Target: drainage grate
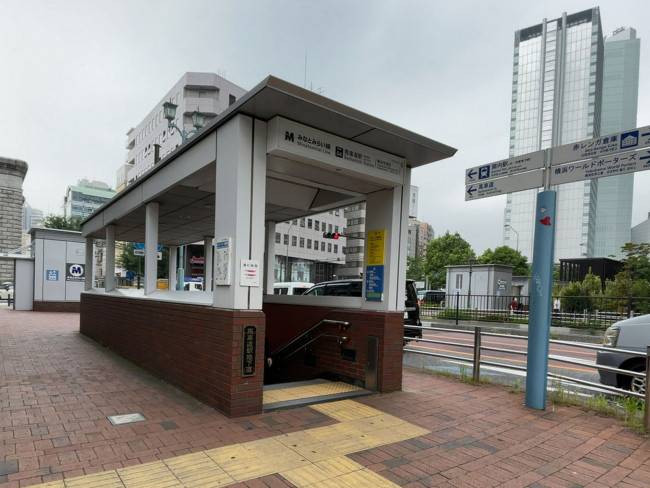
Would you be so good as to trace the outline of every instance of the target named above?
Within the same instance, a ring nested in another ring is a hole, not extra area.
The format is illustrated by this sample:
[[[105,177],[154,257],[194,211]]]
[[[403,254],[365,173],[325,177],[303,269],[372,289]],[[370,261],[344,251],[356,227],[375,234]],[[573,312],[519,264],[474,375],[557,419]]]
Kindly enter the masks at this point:
[[[131,414],[126,414],[110,416],[107,417],[109,421],[110,421],[112,425],[120,425],[130,423],[138,422],[148,420],[140,413],[129,413]]]

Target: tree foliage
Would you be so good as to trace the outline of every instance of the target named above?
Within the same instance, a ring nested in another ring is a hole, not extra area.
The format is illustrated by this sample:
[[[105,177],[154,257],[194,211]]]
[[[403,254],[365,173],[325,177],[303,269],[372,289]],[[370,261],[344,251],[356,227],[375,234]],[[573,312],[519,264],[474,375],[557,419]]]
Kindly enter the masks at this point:
[[[407,278],[415,280],[423,280],[425,276],[424,266],[424,262],[422,258],[413,258],[407,257]]]
[[[132,271],[136,274],[144,275],[144,256],[138,256],[134,255],[134,243],[122,242],[124,243],[118,243],[116,247],[119,249],[118,256],[116,260],[116,263],[125,270]],[[167,274],[169,259],[169,247],[162,247],[162,259],[157,262],[157,278],[167,278],[168,274]]]
[[[80,226],[82,219],[81,217],[77,216],[68,217],[52,215],[47,215],[43,221],[44,228],[76,231],[80,231]]]
[[[527,257],[523,255],[518,251],[507,246],[501,246],[494,249],[494,252],[489,248],[480,256],[478,258],[478,264],[500,264],[513,266],[513,276],[530,276],[530,267],[527,262]]]
[[[425,274],[428,278],[431,288],[444,288],[446,283],[446,273],[445,266],[458,265],[466,265],[469,258],[475,258],[475,254],[468,242],[463,239],[457,232],[452,235],[448,231],[443,235],[434,239],[427,245],[424,267]]]
[[[585,310],[593,311],[595,308],[594,301],[589,297],[602,296],[602,287],[600,278],[596,275],[590,269],[588,273],[585,277],[582,282],[573,282],[563,288],[561,293],[562,299],[562,308],[564,312],[574,313],[573,312],[579,313]]]

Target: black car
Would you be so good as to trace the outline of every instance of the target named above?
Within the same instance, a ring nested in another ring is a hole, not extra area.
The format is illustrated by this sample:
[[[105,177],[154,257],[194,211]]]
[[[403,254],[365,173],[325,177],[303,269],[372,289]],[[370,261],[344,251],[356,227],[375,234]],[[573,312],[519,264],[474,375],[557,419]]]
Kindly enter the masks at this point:
[[[306,291],[303,295],[308,296],[337,296],[362,297],[363,284],[362,279],[348,279],[323,282],[315,285]],[[420,308],[418,302],[418,298],[414,283],[414,280],[407,280],[406,285],[405,294],[404,325],[407,326],[411,325],[421,327],[422,325],[420,318]],[[422,338],[422,330],[414,328],[405,327],[404,332],[404,336],[410,339],[415,339]]]

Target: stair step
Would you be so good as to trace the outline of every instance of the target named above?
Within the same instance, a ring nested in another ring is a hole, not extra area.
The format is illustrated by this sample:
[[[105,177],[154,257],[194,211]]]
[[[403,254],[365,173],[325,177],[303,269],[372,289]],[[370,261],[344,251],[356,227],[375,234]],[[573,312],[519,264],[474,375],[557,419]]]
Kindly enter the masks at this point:
[[[300,407],[321,403],[369,395],[373,394],[372,391],[343,382],[330,381],[323,379],[268,385],[263,388],[263,411],[269,411]]]

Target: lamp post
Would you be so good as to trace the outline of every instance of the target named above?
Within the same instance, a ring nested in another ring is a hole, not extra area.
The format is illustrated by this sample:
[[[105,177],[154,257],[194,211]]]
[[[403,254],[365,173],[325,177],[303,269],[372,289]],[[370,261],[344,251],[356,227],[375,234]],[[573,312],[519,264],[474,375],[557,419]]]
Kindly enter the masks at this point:
[[[517,238],[516,241],[516,249],[518,252],[518,247],[519,235],[517,231],[511,226],[509,224],[505,224],[504,227],[505,228],[509,228],[514,232],[515,232]]]
[[[205,120],[205,115],[197,111],[192,112],[192,124],[195,129],[188,131],[179,128],[173,121],[176,116],[176,110],[178,106],[170,101],[163,104],[164,116],[168,121],[168,128],[174,128],[181,134],[182,144],[186,141],[188,137],[196,132],[203,127]]]
[[[471,258],[468,259],[469,271],[469,276],[468,291],[467,308],[471,310],[471,284],[472,272],[472,268],[475,262],[475,259]]]

